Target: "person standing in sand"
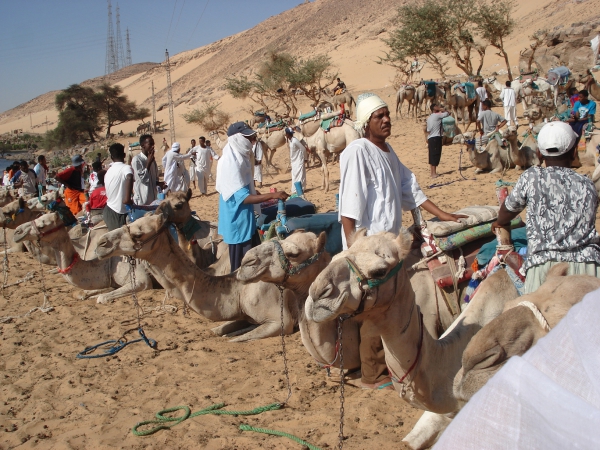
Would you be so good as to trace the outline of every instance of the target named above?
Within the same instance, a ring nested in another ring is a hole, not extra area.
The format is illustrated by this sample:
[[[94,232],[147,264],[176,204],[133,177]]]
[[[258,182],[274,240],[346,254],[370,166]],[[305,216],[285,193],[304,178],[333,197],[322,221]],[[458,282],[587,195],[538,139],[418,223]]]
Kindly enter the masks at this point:
[[[402,226],[402,210],[408,211],[421,207],[443,221],[456,221],[464,216],[444,212],[425,196],[418,184],[415,175],[402,164],[390,145],[385,141],[391,134],[391,123],[388,105],[374,93],[360,94],[357,100],[357,119],[355,123],[356,130],[365,137],[352,141],[340,155],[339,219],[342,225],[342,241],[344,250],[348,249],[348,238],[360,228],[366,228],[368,236],[383,231],[398,233]],[[360,351],[362,372],[361,379],[362,387],[369,389],[393,389],[385,361],[383,346],[380,335],[374,336],[361,327]]]
[[[196,189],[196,176],[195,167],[197,147],[195,139],[191,139],[191,146],[188,150],[187,154],[192,154],[189,170],[190,182],[193,183],[193,188]]]
[[[306,185],[305,148],[299,140],[294,137],[294,130],[288,127],[285,130],[286,137],[288,141],[290,152],[290,160],[292,176],[292,183],[291,192],[296,193],[296,182],[300,182],[304,191]]]
[[[207,184],[210,172],[212,154],[210,150],[206,146],[205,139],[201,137],[199,146],[195,147],[195,152],[194,175],[198,183],[198,188],[201,195],[207,195]]]
[[[450,115],[440,104],[432,103],[430,108],[432,113],[428,118],[425,125],[425,130],[426,140],[428,147],[429,156],[430,174],[431,178],[438,178],[437,169],[441,159],[443,139],[443,128],[442,120]]]
[[[162,160],[164,172],[164,181],[166,188],[173,192],[183,191],[187,191],[189,184],[189,172],[186,170],[184,162],[186,159],[190,159],[193,155],[192,153],[184,155],[180,155],[180,144],[176,141],[172,146],[171,150],[166,153]]]
[[[219,156],[214,150],[211,145],[211,141],[210,140],[206,140],[206,147],[210,150],[211,154],[211,158],[209,172],[209,178],[214,181],[213,177],[212,176],[212,169],[213,161],[217,161],[219,160]]]
[[[239,268],[244,255],[252,248],[253,238],[256,233],[256,220],[253,206],[272,199],[287,200],[288,194],[282,191],[266,194],[261,194],[256,191],[253,184],[253,170],[251,164],[251,158],[252,146],[256,140],[256,132],[243,122],[236,122],[230,126],[227,132],[228,140],[218,164],[217,171],[216,189],[219,193],[218,231],[223,237],[223,241],[229,245],[229,255],[232,273]]]
[[[478,87],[476,88],[476,92],[478,96],[479,104],[479,113],[483,112],[482,111],[482,105],[483,101],[487,100],[488,96],[487,91],[483,84],[483,81],[479,80],[478,83]]]
[[[132,195],[133,191],[133,170],[131,166],[125,164],[125,150],[123,144],[115,143],[108,149],[113,162],[104,176],[107,202],[102,214],[109,232],[126,225],[127,210],[126,205],[133,205]]]
[[[500,97],[503,101],[504,109],[504,115],[508,123],[508,126],[512,126],[513,121],[515,126],[519,126],[518,125],[516,110],[516,95],[514,91],[511,86],[511,82],[507,80],[503,89],[500,94]]]
[[[134,174],[133,197],[135,205],[149,205],[157,199],[157,186],[161,186],[163,183],[158,181],[158,169],[155,158],[155,143],[153,138],[150,134],[145,134],[140,137],[141,152],[132,159],[131,164]]]

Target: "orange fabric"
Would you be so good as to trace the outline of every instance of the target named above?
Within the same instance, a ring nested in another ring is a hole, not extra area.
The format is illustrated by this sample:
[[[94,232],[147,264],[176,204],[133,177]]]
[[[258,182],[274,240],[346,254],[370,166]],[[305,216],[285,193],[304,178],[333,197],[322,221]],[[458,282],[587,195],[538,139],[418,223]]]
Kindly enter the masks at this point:
[[[82,205],[86,202],[86,198],[84,192],[79,191],[68,188],[66,188],[64,192],[64,199],[66,204],[74,215],[77,215],[82,209]]]

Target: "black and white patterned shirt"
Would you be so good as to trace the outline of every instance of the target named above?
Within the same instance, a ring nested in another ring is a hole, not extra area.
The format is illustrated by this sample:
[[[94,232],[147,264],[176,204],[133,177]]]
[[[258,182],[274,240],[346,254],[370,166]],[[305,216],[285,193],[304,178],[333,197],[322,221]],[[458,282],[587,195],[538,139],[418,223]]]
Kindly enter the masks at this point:
[[[508,211],[521,212],[527,207],[527,216],[526,221],[528,245],[527,260],[524,265],[524,270],[550,261],[573,262],[594,262],[600,264],[600,237],[595,228],[596,213],[598,206],[598,196],[592,181],[568,168],[552,166],[545,168],[535,166],[529,169],[522,174],[513,190],[504,202]]]

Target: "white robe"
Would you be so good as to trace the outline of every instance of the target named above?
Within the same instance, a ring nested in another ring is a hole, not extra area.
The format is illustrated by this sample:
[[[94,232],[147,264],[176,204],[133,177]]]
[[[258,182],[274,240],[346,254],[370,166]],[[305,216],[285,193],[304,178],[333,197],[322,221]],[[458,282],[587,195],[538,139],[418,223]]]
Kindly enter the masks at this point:
[[[292,172],[292,184],[291,191],[292,193],[296,192],[295,182],[301,182],[303,189],[306,187],[306,172],[304,162],[306,149],[296,137],[292,137],[289,141],[291,170]]]
[[[211,153],[209,149],[198,146],[196,150],[195,176],[197,181],[199,190],[203,194],[207,194],[207,184],[210,173],[211,163]]]
[[[165,155],[162,160],[164,175],[164,181],[169,190],[174,192],[181,191],[187,191],[190,183],[190,178],[185,166],[184,161],[191,158],[192,154],[181,155],[177,152],[170,150]]]
[[[425,202],[427,198],[419,186],[415,176],[409,169],[402,164],[388,143],[389,152],[384,152],[365,138],[361,138],[352,142],[342,153],[340,160],[339,221],[344,216],[355,220],[356,229],[366,228],[368,236],[383,231],[398,233],[402,225],[402,211],[410,211]],[[342,229],[342,236],[343,248],[347,249],[345,234]]]
[[[257,161],[262,161],[263,157],[263,151],[261,142],[256,142],[253,148],[254,154],[255,165],[254,166],[254,181],[262,183],[262,164],[256,164]]]

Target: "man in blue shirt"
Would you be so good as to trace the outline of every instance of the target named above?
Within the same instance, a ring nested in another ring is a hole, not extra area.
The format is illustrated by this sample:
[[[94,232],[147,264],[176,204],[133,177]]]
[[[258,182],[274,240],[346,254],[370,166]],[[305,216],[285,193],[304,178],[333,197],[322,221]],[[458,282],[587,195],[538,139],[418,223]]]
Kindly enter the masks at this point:
[[[575,103],[570,118],[566,120],[570,123],[571,127],[578,137],[575,145],[577,147],[586,126],[590,121],[593,123],[595,118],[596,108],[596,103],[589,99],[589,94],[587,90],[581,90],[579,93],[579,100]]]
[[[287,200],[288,194],[284,192],[277,192],[266,194],[257,193],[254,188],[253,179],[253,166],[251,162],[252,147],[256,140],[256,132],[243,122],[237,122],[230,126],[227,132],[228,136],[228,141],[218,162],[217,171],[216,189],[219,193],[219,208],[218,231],[223,237],[224,242],[229,245],[229,253],[232,272],[239,268],[244,254],[252,248],[252,238],[256,232],[256,221],[254,213],[254,205],[273,199]]]

